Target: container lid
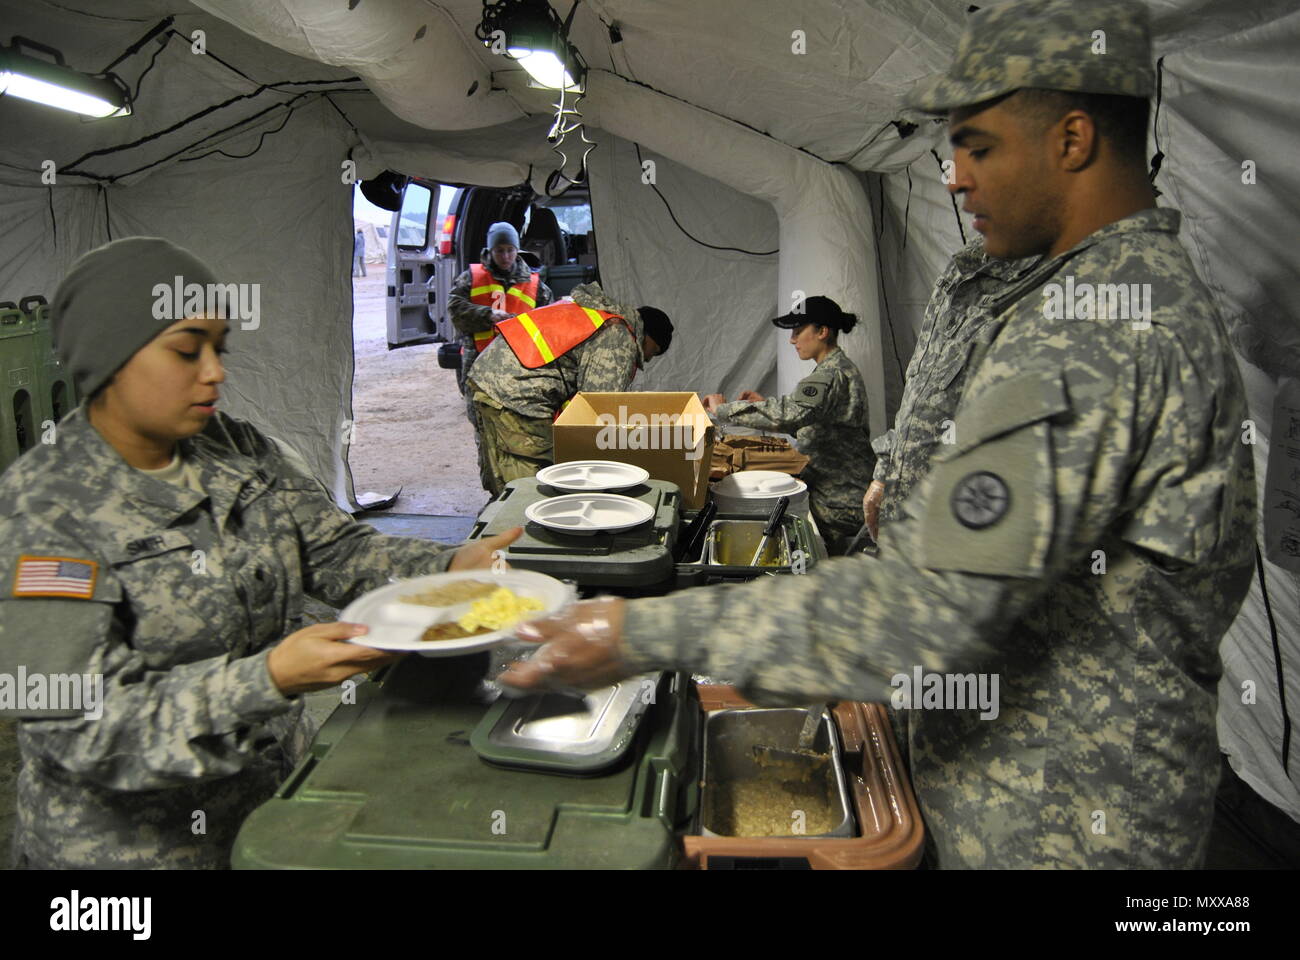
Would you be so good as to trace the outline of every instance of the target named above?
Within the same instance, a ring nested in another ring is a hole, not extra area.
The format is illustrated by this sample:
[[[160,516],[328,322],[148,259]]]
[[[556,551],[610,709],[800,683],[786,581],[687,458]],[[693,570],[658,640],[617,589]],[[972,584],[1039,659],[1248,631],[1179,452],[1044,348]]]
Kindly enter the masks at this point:
[[[741,471],[729,475],[713,485],[713,490],[716,495],[732,498],[745,499],[756,499],[795,495],[803,493],[808,487],[805,483],[790,475],[776,471]]]
[[[470,736],[471,745],[482,759],[502,765],[577,773],[594,772],[614,764],[627,752],[646,707],[653,701],[659,674],[649,674],[627,679],[585,695],[582,699],[570,695],[550,694],[497,701]]]
[[[587,587],[617,586],[643,588],[668,581],[673,576],[673,556],[682,494],[674,484],[651,479],[644,483],[635,497],[652,508],[654,519],[624,531],[583,536],[552,530],[530,521],[525,515],[528,507],[548,499],[535,477],[528,477],[508,482],[502,493],[483,510],[468,539],[472,541],[497,535],[520,525],[525,533],[507,548],[506,559],[512,568],[534,570]]]

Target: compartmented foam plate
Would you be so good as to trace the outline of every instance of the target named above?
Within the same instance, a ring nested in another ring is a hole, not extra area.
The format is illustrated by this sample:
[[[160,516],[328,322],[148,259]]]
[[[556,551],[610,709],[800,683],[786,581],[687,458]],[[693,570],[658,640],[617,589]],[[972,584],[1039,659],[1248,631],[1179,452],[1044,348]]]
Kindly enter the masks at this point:
[[[466,580],[482,581],[507,588],[520,597],[534,598],[542,602],[543,608],[526,614],[518,623],[546,616],[558,611],[576,598],[576,588],[552,577],[532,571],[512,570],[496,573],[486,570],[466,570],[419,577],[390,584],[372,591],[357,599],[341,612],[339,621],[363,624],[370,628],[368,634],[350,639],[352,643],[395,652],[416,652],[429,657],[455,656],[489,649],[512,640],[517,623],[502,629],[451,640],[425,641],[420,638],[428,627],[456,620],[470,610],[473,600],[437,607],[402,601],[404,597]]]
[[[535,476],[539,483],[558,489],[589,492],[627,489],[645,482],[649,477],[649,472],[638,466],[614,461],[588,460],[567,462],[551,465],[538,471]]]
[[[617,532],[633,528],[652,519],[655,512],[653,507],[642,501],[621,495],[604,493],[582,493],[549,498],[529,505],[524,512],[528,520],[554,531],[574,535],[593,535],[604,532]]]

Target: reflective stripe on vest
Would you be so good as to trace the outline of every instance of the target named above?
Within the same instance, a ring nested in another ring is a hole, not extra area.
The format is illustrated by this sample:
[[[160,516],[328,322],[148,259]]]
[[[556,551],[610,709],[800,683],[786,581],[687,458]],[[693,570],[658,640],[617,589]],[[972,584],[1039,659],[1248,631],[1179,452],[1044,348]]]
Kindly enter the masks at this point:
[[[525,284],[512,286],[507,290],[483,264],[471,264],[471,279],[470,302],[516,315],[535,308],[540,285],[539,272],[533,270]],[[481,353],[497,335],[495,330],[476,332],[473,336],[477,350]]]
[[[609,320],[623,320],[622,316],[587,308],[570,302],[555,304],[520,314],[496,325],[521,364],[528,369],[535,369],[552,362],[592,336]]]

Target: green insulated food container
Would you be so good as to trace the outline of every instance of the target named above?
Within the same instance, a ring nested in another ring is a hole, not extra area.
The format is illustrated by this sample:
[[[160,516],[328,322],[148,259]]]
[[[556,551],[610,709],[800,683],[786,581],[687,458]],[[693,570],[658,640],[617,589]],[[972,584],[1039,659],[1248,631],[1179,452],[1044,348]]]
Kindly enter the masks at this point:
[[[342,704],[321,729],[309,755],[274,796],[245,820],[232,857],[235,868],[437,868],[478,869],[669,868],[680,860],[680,835],[697,814],[702,712],[687,674],[662,674],[650,693],[629,746],[614,764],[584,776],[498,765],[479,757],[470,738],[489,713],[502,717],[505,707],[490,710],[482,693],[488,654],[444,659],[409,657],[395,664],[378,682],[358,686],[355,704]]]

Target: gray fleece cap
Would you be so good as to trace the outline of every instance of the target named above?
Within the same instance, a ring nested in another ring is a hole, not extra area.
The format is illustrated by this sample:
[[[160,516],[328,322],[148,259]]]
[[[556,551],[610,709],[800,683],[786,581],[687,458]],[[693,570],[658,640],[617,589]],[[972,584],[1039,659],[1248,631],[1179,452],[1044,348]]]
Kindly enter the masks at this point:
[[[519,234],[514,226],[508,222],[496,222],[489,227],[486,246],[489,251],[499,244],[507,243],[518,248],[520,244]]]
[[[208,285],[217,283],[214,274],[194,254],[159,237],[134,237],[117,240],[84,254],[74,263],[56,291],[51,306],[52,329],[60,361],[69,369],[81,397],[88,397],[108,381],[132,356],[162,331],[185,316],[184,297],[175,297],[178,283],[181,290],[190,284]]]

